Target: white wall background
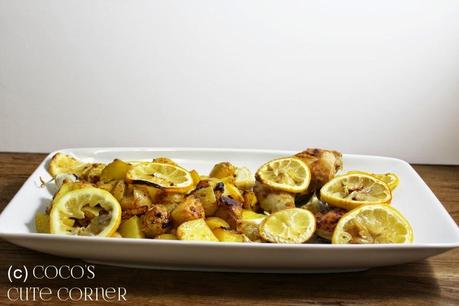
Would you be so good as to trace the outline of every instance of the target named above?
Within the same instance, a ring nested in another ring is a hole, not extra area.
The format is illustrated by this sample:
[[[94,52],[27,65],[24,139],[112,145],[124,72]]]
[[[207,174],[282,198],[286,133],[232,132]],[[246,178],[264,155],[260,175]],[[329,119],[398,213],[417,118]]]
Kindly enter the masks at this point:
[[[413,162],[444,163],[459,163],[459,1],[338,0],[334,1],[280,0],[173,0],[151,1],[95,0],[62,1],[58,0],[0,0],[0,151],[48,151],[66,147],[95,146],[171,146],[300,149],[310,146],[334,148],[344,152],[393,156]]]

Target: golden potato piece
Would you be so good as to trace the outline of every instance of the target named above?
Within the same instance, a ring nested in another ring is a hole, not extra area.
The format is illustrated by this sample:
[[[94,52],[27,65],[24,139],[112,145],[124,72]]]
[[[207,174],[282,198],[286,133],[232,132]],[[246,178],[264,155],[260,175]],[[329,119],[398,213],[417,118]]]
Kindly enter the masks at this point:
[[[116,199],[117,199],[120,203],[123,198],[125,193],[126,187],[126,183],[122,180],[118,180],[120,181],[117,181],[111,191],[111,192]]]
[[[217,228],[225,228],[229,229],[230,227],[228,223],[224,220],[220,218],[216,217],[208,217],[210,218],[206,218],[205,220],[210,229],[213,230]]]
[[[117,159],[115,159],[104,168],[101,173],[101,181],[106,182],[114,180],[123,180],[126,178],[126,174],[131,167],[131,165],[121,160]]]
[[[171,215],[174,225],[177,226],[187,221],[197,219],[204,218],[205,214],[204,209],[201,203],[196,197],[192,196],[188,196],[185,201],[181,203],[172,211]]]
[[[181,240],[190,240],[205,241],[209,241],[218,242],[219,241],[208,226],[204,219],[196,219],[194,220],[188,221],[181,224],[177,229],[177,237]]]
[[[138,216],[134,216],[124,221],[119,225],[118,231],[121,235],[122,237],[127,238],[144,238],[145,236],[141,229],[141,222],[139,217]]]
[[[218,201],[218,205],[217,210],[215,216],[223,219],[229,224],[232,229],[236,229],[238,220],[241,219],[242,213],[242,203],[239,202],[229,197],[222,195]]]
[[[259,232],[259,226],[266,216],[262,215],[264,217],[249,219],[245,219],[239,220],[238,219],[237,230],[245,235],[250,241],[255,242],[260,242],[263,240],[262,239]]]
[[[255,177],[253,173],[247,168],[245,167],[240,167],[242,168],[237,168],[235,172],[235,176],[234,183],[236,187],[242,190],[249,190],[254,187],[255,183]]]
[[[50,218],[48,214],[41,212],[37,212],[35,216],[35,221],[36,231],[39,233],[50,233]]]
[[[243,205],[244,209],[250,210],[252,211],[256,211],[259,209],[258,200],[256,196],[255,192],[251,191],[244,191],[243,196]]]
[[[224,182],[224,188],[223,195],[226,196],[230,197],[233,199],[242,203],[244,200],[243,196],[239,190],[234,184],[226,182],[225,184]]]
[[[254,211],[243,209],[242,212],[241,218],[242,220],[257,219],[266,217],[266,215],[254,212]]]
[[[213,233],[217,238],[220,242],[246,242],[246,239],[243,234],[237,232],[233,230],[222,228],[217,228],[212,231]]]
[[[209,175],[209,177],[222,179],[228,177],[234,178],[236,170],[236,169],[231,163],[227,162],[223,162],[216,164],[211,171]]]
[[[200,188],[194,191],[192,195],[198,198],[202,205],[204,209],[205,213],[206,216],[210,216],[214,215],[216,210],[217,210],[217,200],[214,192],[212,186],[207,186],[209,187]]]
[[[295,207],[295,198],[294,194],[288,192],[282,191],[276,191],[271,189],[267,186],[257,181],[254,190],[257,199],[261,208],[265,211],[271,213],[276,212],[281,210]]]

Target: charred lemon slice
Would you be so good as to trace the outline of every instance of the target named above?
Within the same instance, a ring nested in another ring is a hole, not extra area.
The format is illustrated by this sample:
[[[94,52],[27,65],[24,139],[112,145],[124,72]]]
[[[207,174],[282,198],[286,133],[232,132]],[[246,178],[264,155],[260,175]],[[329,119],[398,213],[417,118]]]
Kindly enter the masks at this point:
[[[348,210],[355,208],[361,205],[389,204],[392,198],[391,191],[386,183],[370,175],[358,173],[356,174],[348,174],[336,177],[323,186],[320,192],[321,200],[331,205]]]
[[[343,216],[338,223],[334,231],[332,239],[332,243],[337,244],[370,244],[393,243],[409,243],[413,241],[413,233],[412,228],[408,221],[402,216],[400,212],[393,207],[388,205],[369,205],[365,206],[361,206],[350,211]]]
[[[49,163],[48,170],[50,174],[54,177],[60,174],[74,174],[78,176],[82,174],[86,168],[88,164],[80,161],[73,157],[62,153],[56,153],[52,158]]]
[[[192,185],[193,187],[194,181],[192,174],[183,168],[174,164],[161,163],[157,162],[143,162],[134,166],[127,172],[126,177],[128,181],[148,183],[158,188],[164,189],[176,192],[187,192]]]
[[[349,174],[364,174],[373,176],[383,181],[388,185],[391,190],[393,190],[397,187],[399,183],[399,179],[397,175],[393,173],[386,173],[382,174],[370,173],[359,171],[350,171],[346,173]]]
[[[259,226],[259,233],[264,240],[275,243],[302,243],[308,240],[314,233],[316,226],[315,216],[310,212],[306,210],[298,208],[287,209],[281,210],[270,215],[263,220]]]
[[[92,187],[88,187],[67,192],[54,203],[50,213],[50,233],[56,234],[90,236],[101,236],[108,237],[113,235],[119,227],[122,213],[120,203],[107,191]]]
[[[259,168],[256,174],[256,178],[263,183],[274,189],[295,193],[299,193],[304,191],[308,188],[311,178],[310,168],[300,159],[293,157],[286,157],[273,160],[266,163]]]

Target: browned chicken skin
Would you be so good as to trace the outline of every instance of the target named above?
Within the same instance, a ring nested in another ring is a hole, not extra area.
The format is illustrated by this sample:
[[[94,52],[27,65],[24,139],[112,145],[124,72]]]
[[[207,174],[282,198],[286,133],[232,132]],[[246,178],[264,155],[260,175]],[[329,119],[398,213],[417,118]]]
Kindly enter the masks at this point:
[[[334,230],[337,224],[340,219],[347,211],[339,208],[332,208],[325,212],[319,212],[315,213],[316,221],[316,231],[317,235],[327,240],[331,240]]]
[[[342,158],[342,154],[339,152],[331,150],[320,149],[314,148],[308,148],[308,149],[295,155],[303,161],[308,165],[311,171],[311,182],[308,189],[308,192],[312,192],[319,189],[326,183],[332,179],[336,175],[337,171],[341,169],[343,164]]]

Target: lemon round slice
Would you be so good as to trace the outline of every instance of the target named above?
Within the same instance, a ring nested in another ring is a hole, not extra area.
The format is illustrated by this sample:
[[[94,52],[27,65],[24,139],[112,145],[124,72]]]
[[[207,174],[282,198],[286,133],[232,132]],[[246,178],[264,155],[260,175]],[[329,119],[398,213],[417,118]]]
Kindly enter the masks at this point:
[[[346,173],[349,174],[364,174],[373,176],[383,181],[388,185],[391,190],[393,190],[397,187],[399,183],[399,179],[397,175],[393,173],[387,173],[381,174],[369,173],[361,171],[350,171]]]
[[[316,223],[314,215],[310,212],[306,210],[298,208],[291,208],[275,212],[264,219],[259,226],[259,233],[264,240],[275,243],[302,243],[308,240],[312,236],[315,231]]]
[[[274,189],[296,193],[304,192],[308,188],[311,178],[310,168],[300,159],[293,157],[286,157],[273,160],[270,161],[261,166],[256,173],[256,178],[263,183]]]
[[[362,205],[385,204],[389,204],[392,198],[391,191],[387,184],[371,175],[356,173],[337,176],[322,187],[320,192],[321,200],[331,205],[349,210]]]
[[[402,216],[400,212],[391,206],[387,205],[368,205],[358,207],[350,211],[343,216],[338,223],[334,231],[332,239],[332,243],[337,244],[370,244],[393,243],[409,243],[413,241],[413,232],[411,226],[407,220]]]
[[[50,232],[54,234],[91,236],[101,236],[108,237],[114,235],[120,224],[122,211],[119,202],[107,191],[92,187],[88,187],[67,192],[54,203],[50,213]]]
[[[126,177],[128,181],[141,182],[147,183],[159,188],[177,192],[188,191],[189,188],[193,186],[194,181],[191,173],[181,167],[174,164],[161,163],[157,162],[143,162],[134,166],[127,172]]]

